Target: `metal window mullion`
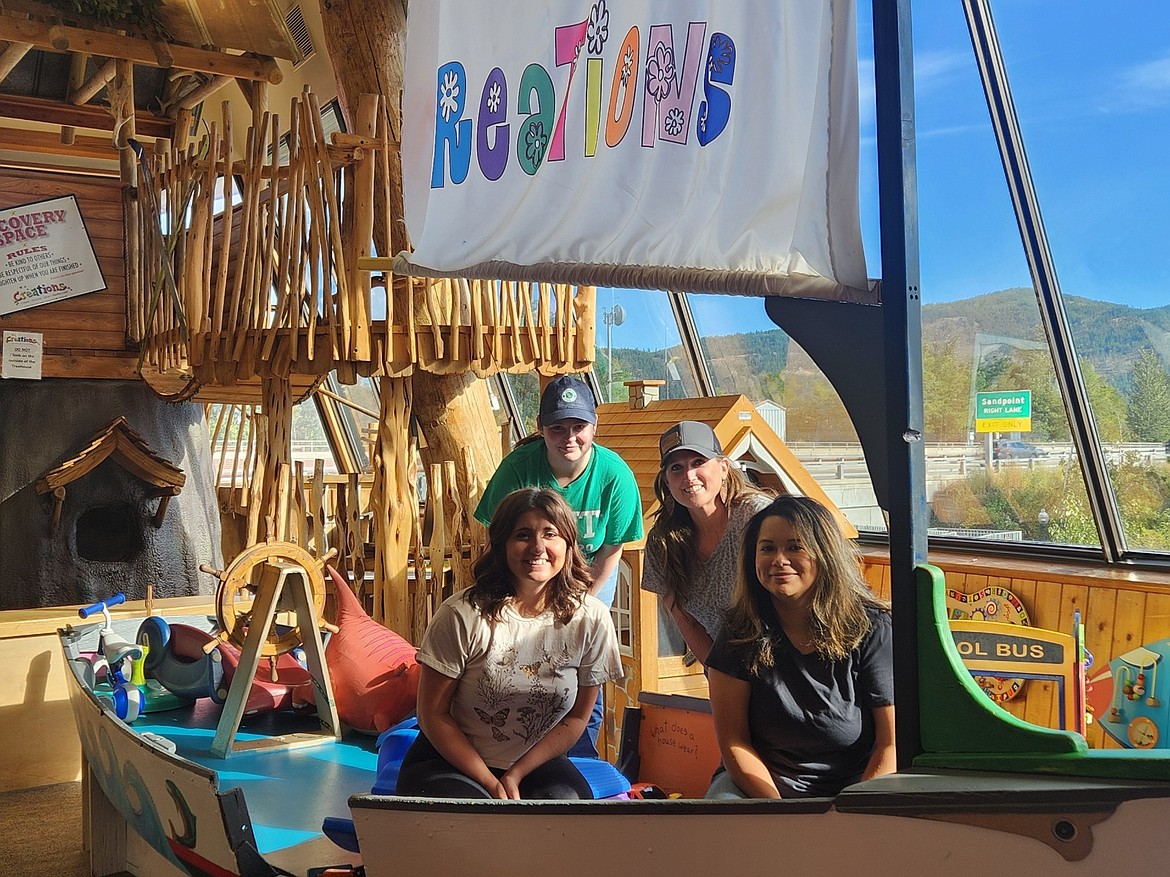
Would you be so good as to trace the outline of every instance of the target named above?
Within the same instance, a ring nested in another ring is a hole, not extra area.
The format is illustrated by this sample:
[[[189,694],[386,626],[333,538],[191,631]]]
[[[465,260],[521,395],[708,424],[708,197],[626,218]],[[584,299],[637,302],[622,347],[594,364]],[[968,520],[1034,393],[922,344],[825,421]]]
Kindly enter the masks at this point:
[[[526,435],[518,405],[507,373],[499,372],[489,378],[495,388],[496,394],[508,420],[509,436],[509,444],[513,446]]]
[[[895,681],[897,764],[904,771],[921,751],[917,639],[918,616],[916,567],[927,559],[927,516],[923,414],[915,109],[911,25],[911,0],[873,0],[874,81],[882,275],[881,282],[881,321],[884,353],[885,459],[889,488],[890,583],[895,633],[893,652]]]
[[[987,102],[1035,291],[1060,390],[1080,464],[1090,506],[1107,561],[1118,561],[1126,552],[1123,526],[1079,366],[1056,272],[1028,162],[1001,51],[987,0],[962,0]]]
[[[346,474],[361,472],[363,468],[360,462],[365,456],[360,437],[356,436],[352,414],[341,403],[321,393],[313,393],[313,399],[339,472]],[[334,373],[326,375],[323,386],[330,392],[336,395],[342,395],[341,386]]]
[[[700,339],[687,294],[668,290],[666,294],[679,332],[682,349],[695,380],[697,396],[715,396],[715,387],[707,360],[703,353]]]

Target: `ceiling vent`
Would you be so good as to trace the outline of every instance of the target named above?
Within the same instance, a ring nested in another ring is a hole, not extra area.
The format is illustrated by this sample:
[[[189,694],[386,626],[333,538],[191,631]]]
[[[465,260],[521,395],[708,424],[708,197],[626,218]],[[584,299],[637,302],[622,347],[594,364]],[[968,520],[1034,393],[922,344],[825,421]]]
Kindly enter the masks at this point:
[[[315,54],[315,49],[300,6],[295,4],[288,11],[286,15],[286,24],[293,40],[300,54],[300,60],[293,65],[295,70]]]

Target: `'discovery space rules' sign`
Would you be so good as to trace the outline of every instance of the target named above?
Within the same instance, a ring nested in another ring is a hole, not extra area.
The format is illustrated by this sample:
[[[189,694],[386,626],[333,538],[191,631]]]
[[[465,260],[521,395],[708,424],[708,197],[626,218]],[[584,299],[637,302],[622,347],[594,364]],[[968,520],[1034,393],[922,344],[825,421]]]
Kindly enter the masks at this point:
[[[105,289],[105,283],[75,197],[71,195],[39,202],[0,209],[0,315],[16,312],[67,298]]]

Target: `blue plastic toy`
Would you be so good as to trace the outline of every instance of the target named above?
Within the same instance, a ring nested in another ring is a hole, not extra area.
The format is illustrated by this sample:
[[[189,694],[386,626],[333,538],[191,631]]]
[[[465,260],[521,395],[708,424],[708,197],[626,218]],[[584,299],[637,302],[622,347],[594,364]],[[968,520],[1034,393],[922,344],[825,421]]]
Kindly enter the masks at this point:
[[[104,618],[99,640],[98,655],[93,664],[93,692],[99,701],[119,718],[127,722],[134,722],[141,713],[145,700],[145,692],[126,677],[125,666],[127,661],[141,663],[144,659],[144,649],[137,643],[131,643],[113,630],[109,607],[125,603],[124,593],[118,593],[105,600],[78,609],[79,618],[86,619],[100,611]]]

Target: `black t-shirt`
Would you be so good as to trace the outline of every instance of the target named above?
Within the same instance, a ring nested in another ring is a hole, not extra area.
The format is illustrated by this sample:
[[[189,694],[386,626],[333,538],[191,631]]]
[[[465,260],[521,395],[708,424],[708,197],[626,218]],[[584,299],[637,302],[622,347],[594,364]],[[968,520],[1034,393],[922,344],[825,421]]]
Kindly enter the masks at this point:
[[[892,626],[889,614],[870,608],[871,630],[859,646],[843,661],[828,661],[815,654],[801,655],[775,623],[773,639],[774,666],[755,675],[748,671],[749,649],[743,645],[729,643],[723,628],[708,657],[708,666],[751,684],[748,721],[754,748],[767,767],[782,797],[810,797],[831,796],[860,779],[875,744],[873,708],[893,705]]]

